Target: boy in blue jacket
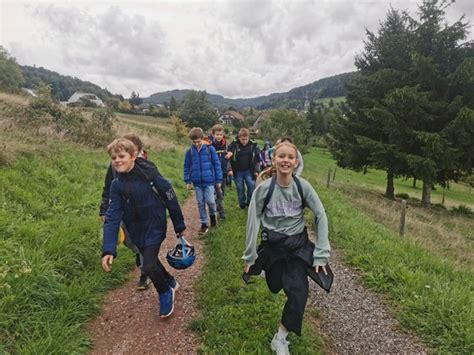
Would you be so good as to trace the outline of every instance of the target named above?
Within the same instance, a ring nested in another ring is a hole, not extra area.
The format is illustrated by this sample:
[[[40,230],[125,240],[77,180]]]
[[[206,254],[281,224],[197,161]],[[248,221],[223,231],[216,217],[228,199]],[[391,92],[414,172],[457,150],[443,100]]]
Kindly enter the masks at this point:
[[[202,128],[195,127],[190,130],[188,136],[192,142],[191,147],[185,152],[184,169],[184,180],[188,189],[190,189],[194,186],[199,212],[201,225],[200,234],[206,233],[208,229],[208,216],[206,210],[206,203],[208,205],[211,226],[216,226],[216,212],[215,187],[220,188],[223,179],[221,165],[219,158],[214,147],[203,143],[204,134]]]
[[[159,313],[160,317],[165,318],[173,314],[175,291],[179,287],[174,277],[169,274],[160,261],[158,257],[160,246],[166,235],[167,222],[166,217],[166,208],[169,211],[177,237],[181,236],[186,227],[181,209],[171,184],[161,176],[155,166],[151,165],[141,166],[135,163],[137,156],[137,148],[132,142],[124,138],[120,138],[113,141],[107,148],[112,160],[112,166],[119,175],[112,182],[110,190],[110,204],[106,213],[104,228],[102,262],[102,267],[106,272],[110,272],[112,263],[117,254],[116,247],[121,220],[128,231],[130,237],[143,256],[143,270],[151,279],[159,295],[160,308]]]

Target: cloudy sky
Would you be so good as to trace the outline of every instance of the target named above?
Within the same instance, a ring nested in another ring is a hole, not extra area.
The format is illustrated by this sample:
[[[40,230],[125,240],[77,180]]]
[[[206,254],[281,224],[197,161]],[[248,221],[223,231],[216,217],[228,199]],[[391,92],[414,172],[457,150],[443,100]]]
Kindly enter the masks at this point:
[[[362,50],[366,27],[372,31],[377,31],[379,21],[383,20],[390,6],[416,14],[417,2],[413,0],[393,1],[378,0],[250,1],[243,0],[215,1],[164,1],[76,0],[48,1],[0,0],[0,42],[20,64],[39,66],[95,83],[114,92],[129,97],[132,90],[144,97],[156,92],[174,89],[197,89],[234,98],[264,95],[274,92],[283,92],[325,77],[354,70],[354,56]],[[450,23],[464,14],[471,23],[474,17],[474,0],[458,0],[446,12]]]

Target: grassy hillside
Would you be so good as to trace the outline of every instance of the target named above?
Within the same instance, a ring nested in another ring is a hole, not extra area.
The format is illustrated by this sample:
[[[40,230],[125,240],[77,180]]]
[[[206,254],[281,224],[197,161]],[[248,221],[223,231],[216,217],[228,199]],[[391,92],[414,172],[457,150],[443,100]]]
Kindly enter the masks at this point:
[[[398,203],[385,200],[381,195],[383,188],[383,176],[381,172],[370,171],[366,176],[338,168],[335,181],[329,190],[325,188],[328,167],[334,167],[334,163],[323,150],[317,150],[305,156],[305,175],[316,188],[330,217],[331,239],[333,244],[343,251],[346,261],[361,271],[365,285],[385,295],[393,313],[404,326],[416,332],[436,350],[443,353],[472,353],[474,348],[473,334],[474,262],[472,255],[474,236],[474,219],[453,215],[443,209],[427,211],[413,205],[407,211],[407,233],[403,239],[398,234],[400,208]],[[459,192],[464,186],[452,185],[452,193],[446,197],[454,203],[473,203],[472,197]],[[415,194],[403,181],[397,181],[397,188],[404,188]]]
[[[71,142],[47,127],[30,130],[11,113],[28,112],[30,101],[8,95],[0,97],[0,124],[5,128],[0,134],[8,153],[0,162],[0,236],[0,353],[85,353],[91,344],[82,326],[99,311],[102,298],[107,291],[122,283],[129,275],[128,271],[133,267],[133,254],[124,248],[119,248],[119,257],[114,264],[114,272],[106,275],[100,268],[101,242],[101,222],[98,216],[98,208],[104,178],[109,159],[104,149],[95,149]],[[150,151],[150,158],[157,163],[163,175],[173,181],[179,198],[182,202],[187,195],[181,180],[182,148],[173,148],[158,152]],[[133,132],[133,127],[123,127],[119,125],[116,129]]]

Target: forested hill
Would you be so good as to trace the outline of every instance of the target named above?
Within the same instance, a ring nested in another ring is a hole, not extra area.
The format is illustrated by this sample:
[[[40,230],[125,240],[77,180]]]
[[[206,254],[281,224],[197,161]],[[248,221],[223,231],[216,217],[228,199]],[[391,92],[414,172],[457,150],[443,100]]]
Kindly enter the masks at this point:
[[[246,98],[232,99],[213,94],[208,94],[207,98],[214,106],[232,106],[241,108],[251,106],[260,109],[264,109],[281,107],[296,108],[302,108],[306,97],[315,99],[333,97],[345,96],[346,91],[345,84],[351,80],[355,73],[351,72],[324,78],[307,85],[295,88],[287,92],[281,93],[275,93],[265,96],[261,96],[253,98]],[[173,90],[152,94],[149,98],[144,98],[144,102],[157,103],[161,104],[170,102],[171,97],[174,97],[177,101],[181,101],[183,97],[192,90]]]
[[[67,101],[74,92],[79,91],[95,94],[103,100],[105,100],[109,97],[114,96],[106,89],[104,89],[90,82],[81,80],[77,78],[69,76],[65,76],[53,71],[48,70],[42,67],[20,66],[25,80],[25,87],[30,88],[35,88],[38,84],[43,83],[51,85],[52,89],[52,95],[60,101]]]

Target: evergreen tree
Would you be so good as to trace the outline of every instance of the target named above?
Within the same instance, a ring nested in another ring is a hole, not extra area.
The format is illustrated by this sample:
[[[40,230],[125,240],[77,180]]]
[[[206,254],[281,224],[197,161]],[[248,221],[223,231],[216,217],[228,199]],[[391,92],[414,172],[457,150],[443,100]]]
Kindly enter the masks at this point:
[[[176,112],[178,111],[179,107],[179,106],[174,96],[171,96],[170,102],[169,105],[170,111],[171,113]]]

